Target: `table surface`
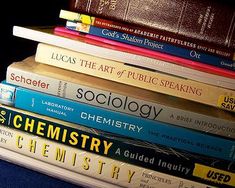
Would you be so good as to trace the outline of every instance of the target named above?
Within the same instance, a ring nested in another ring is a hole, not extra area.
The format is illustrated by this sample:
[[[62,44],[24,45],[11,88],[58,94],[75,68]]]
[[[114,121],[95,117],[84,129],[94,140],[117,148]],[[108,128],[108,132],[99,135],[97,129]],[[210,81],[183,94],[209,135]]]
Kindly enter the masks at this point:
[[[0,187],[3,188],[54,188],[82,188],[78,186],[77,186],[61,180],[46,175],[17,165],[10,163],[6,161],[0,160]]]

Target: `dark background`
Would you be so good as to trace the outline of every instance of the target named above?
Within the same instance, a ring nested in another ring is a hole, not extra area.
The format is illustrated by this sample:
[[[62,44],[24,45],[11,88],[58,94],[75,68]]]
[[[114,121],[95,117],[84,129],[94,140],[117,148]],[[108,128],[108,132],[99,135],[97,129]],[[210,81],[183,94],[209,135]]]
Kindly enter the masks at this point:
[[[68,0],[36,0],[38,1],[30,0],[13,0],[11,1],[4,1],[0,9],[1,22],[0,27],[0,34],[1,38],[0,49],[0,80],[5,79],[6,68],[11,62],[21,60],[26,57],[33,54],[35,52],[36,42],[31,41],[24,39],[19,38],[12,35],[12,29],[13,25],[27,26],[44,25],[55,25],[62,24],[62,20],[59,17],[59,12],[61,8],[67,8]]]
[[[66,8],[68,5],[68,0],[8,0],[6,1],[1,1],[2,5],[0,7],[0,52],[0,80],[5,79],[7,66],[12,62],[21,60],[35,53],[37,43],[33,41],[28,40],[19,38],[12,35],[12,27],[15,25],[24,26],[47,25],[56,25],[63,24],[63,21],[59,19],[59,12],[61,8],[67,9]],[[75,188],[76,186],[70,184],[50,177],[36,172],[31,171],[4,161],[0,161],[0,188],[46,188],[50,187],[63,188]],[[232,4],[234,2],[229,0],[227,1]]]
[[[12,27],[15,25],[24,26],[47,25],[55,25],[62,24],[62,20],[59,19],[59,12],[61,8],[66,8],[68,1],[64,0],[36,0],[38,1],[30,0],[32,1],[24,0],[3,1],[0,10],[0,35],[1,39],[0,48],[0,78],[1,80],[5,79],[6,71],[7,66],[14,61],[18,61],[23,59],[30,55],[35,53],[37,43],[29,40],[19,38],[12,35]],[[50,188],[54,187],[59,188],[73,188],[78,187],[68,183],[24,168],[4,161],[0,160],[0,187],[3,188],[43,188],[41,187]]]

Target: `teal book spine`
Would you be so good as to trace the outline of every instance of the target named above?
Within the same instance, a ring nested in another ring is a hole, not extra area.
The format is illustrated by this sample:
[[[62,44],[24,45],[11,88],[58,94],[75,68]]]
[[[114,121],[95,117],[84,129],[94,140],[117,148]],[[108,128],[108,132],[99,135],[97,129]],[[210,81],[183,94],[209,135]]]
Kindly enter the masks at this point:
[[[70,100],[46,94],[20,87],[15,87],[15,99],[14,103],[15,107],[40,114],[55,118],[69,122],[83,125],[89,127],[125,136],[162,145],[184,150],[191,152],[227,160],[235,161],[235,141],[218,137],[212,136],[183,128],[178,127],[165,123],[158,122],[129,115],[121,112],[117,112]]]

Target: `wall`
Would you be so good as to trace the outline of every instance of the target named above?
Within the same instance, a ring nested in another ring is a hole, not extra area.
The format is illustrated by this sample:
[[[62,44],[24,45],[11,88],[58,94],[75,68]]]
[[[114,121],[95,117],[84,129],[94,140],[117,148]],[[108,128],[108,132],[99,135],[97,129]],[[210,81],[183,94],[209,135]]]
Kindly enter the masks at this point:
[[[60,24],[61,20],[58,18],[60,9],[66,7],[68,1],[64,0],[40,0],[36,1],[32,0],[31,1],[27,0],[23,0],[19,1],[6,1],[2,7],[1,5],[0,15],[1,19],[0,32],[1,41],[0,46],[0,80],[5,79],[5,73],[7,65],[12,62],[20,60],[28,56],[33,54],[35,52],[36,42],[30,41],[16,37],[12,36],[12,29],[13,25],[19,25],[24,26],[31,25],[35,26],[36,25],[49,25]]]

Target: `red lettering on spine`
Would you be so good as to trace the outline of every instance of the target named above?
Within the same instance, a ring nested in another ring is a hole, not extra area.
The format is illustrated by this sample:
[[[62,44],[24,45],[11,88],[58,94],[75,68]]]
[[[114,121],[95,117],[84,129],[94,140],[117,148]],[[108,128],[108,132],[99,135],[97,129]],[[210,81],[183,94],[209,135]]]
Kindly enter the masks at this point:
[[[36,79],[34,80],[30,78],[25,78],[24,76],[20,75],[16,75],[13,73],[11,73],[10,76],[10,80],[18,82],[29,85],[32,85],[30,86],[46,89],[48,89],[50,84],[48,83],[46,83],[41,80],[36,80]]]

